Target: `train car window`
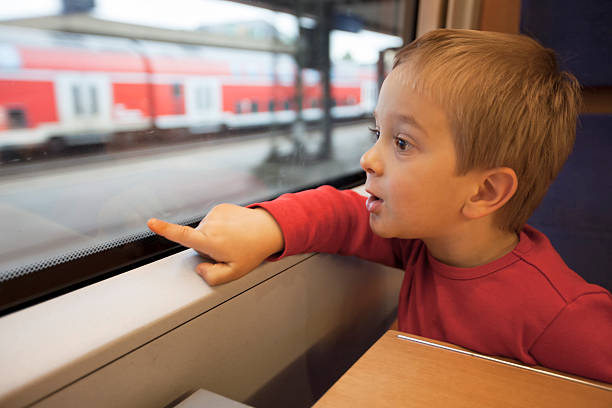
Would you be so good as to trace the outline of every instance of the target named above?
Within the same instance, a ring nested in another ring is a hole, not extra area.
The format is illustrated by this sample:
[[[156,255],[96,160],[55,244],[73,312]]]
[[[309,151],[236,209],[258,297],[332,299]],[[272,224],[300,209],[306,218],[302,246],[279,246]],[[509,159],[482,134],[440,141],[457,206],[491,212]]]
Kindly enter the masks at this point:
[[[7,108],[8,124],[8,128],[12,129],[27,128],[27,121],[26,114],[24,110],[20,108]]]
[[[172,85],[172,96],[177,99],[180,98],[182,93],[181,84],[175,83],[173,84]]]
[[[89,87],[89,99],[90,111],[92,115],[94,115],[98,114],[99,110],[98,109],[98,101],[97,90],[95,86],[91,85]]]
[[[318,2],[273,0],[261,1],[185,0],[175,1],[125,0],[43,0],[35,2],[0,2],[0,215],[5,233],[0,237],[0,314],[117,273],[181,249],[149,232],[145,223],[150,216],[193,226],[214,205],[223,202],[246,204],[329,182],[343,187],[364,180],[358,159],[371,143],[368,129],[378,93],[377,63],[381,50],[401,46],[400,33],[408,32],[400,19],[387,17],[415,7],[416,0],[334,0]]]
[[[71,87],[72,98],[73,104],[73,109],[75,116],[81,116],[83,115],[85,110],[83,106],[83,102],[81,98],[81,90],[79,86],[75,84],[74,83]]]

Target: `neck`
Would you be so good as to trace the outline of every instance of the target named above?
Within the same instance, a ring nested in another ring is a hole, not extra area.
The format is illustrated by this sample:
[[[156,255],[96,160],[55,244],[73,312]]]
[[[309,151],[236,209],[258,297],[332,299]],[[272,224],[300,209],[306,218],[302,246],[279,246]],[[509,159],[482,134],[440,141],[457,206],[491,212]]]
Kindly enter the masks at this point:
[[[517,234],[501,230],[486,220],[480,220],[477,222],[473,221],[444,236],[423,240],[432,256],[442,262],[451,266],[468,268],[486,264],[502,257],[512,251],[519,241]]]

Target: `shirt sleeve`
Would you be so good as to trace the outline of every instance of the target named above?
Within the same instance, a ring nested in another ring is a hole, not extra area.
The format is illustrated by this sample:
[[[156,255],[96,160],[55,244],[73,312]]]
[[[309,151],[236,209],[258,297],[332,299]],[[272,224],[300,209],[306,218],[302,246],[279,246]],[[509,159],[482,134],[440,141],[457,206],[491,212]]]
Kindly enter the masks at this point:
[[[344,255],[354,255],[364,259],[396,267],[402,267],[400,252],[400,240],[381,238],[373,233],[369,225],[369,214],[365,206],[366,198],[350,190],[339,191],[329,186],[323,186],[316,189],[283,195],[272,201],[253,204],[248,207],[261,207],[268,211],[280,225],[285,241],[284,252],[277,258],[300,253],[317,252],[332,253]]]
[[[612,297],[608,291],[584,294],[565,306],[562,310],[548,326],[532,346],[530,352],[537,362],[543,366],[602,381],[612,384]]]

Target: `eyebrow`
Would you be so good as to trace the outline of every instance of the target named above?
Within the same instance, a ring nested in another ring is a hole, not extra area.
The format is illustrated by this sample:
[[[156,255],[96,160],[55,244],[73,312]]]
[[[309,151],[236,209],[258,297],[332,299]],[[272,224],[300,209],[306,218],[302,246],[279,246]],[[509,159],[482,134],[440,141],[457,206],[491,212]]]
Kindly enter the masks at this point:
[[[423,134],[428,135],[426,130],[425,129],[412,115],[408,115],[399,113],[395,113],[391,115],[397,120],[404,123],[411,125],[420,130]],[[376,111],[374,111],[373,114],[374,119],[376,119]]]

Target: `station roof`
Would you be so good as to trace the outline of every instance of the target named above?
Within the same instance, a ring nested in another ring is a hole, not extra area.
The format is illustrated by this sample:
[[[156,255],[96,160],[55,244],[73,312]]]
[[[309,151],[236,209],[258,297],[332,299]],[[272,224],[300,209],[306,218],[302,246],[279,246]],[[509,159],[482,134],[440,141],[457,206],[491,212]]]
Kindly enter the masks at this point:
[[[301,6],[304,15],[315,18],[320,14],[320,8],[327,4],[333,4],[334,12],[339,15],[352,17],[361,21],[364,29],[392,35],[402,36],[402,32],[405,19],[412,20],[414,17],[416,0],[259,0],[255,1],[235,0],[237,2],[289,13],[295,15],[297,7]]]
[[[237,38],[219,33],[202,32],[187,30],[168,29],[106,20],[94,17],[85,12],[2,21],[0,24],[21,26],[60,31],[111,36],[197,45],[204,45],[285,53],[295,53],[295,46],[283,42],[275,38],[264,41],[246,38]],[[404,22],[414,17],[416,0],[277,0],[253,1],[237,1],[237,2],[296,15],[296,7],[301,6],[301,15],[317,20],[326,6],[333,5],[333,12],[335,19],[336,28],[343,29],[342,25],[348,26],[356,23],[363,29],[405,37],[411,35],[404,32]]]

